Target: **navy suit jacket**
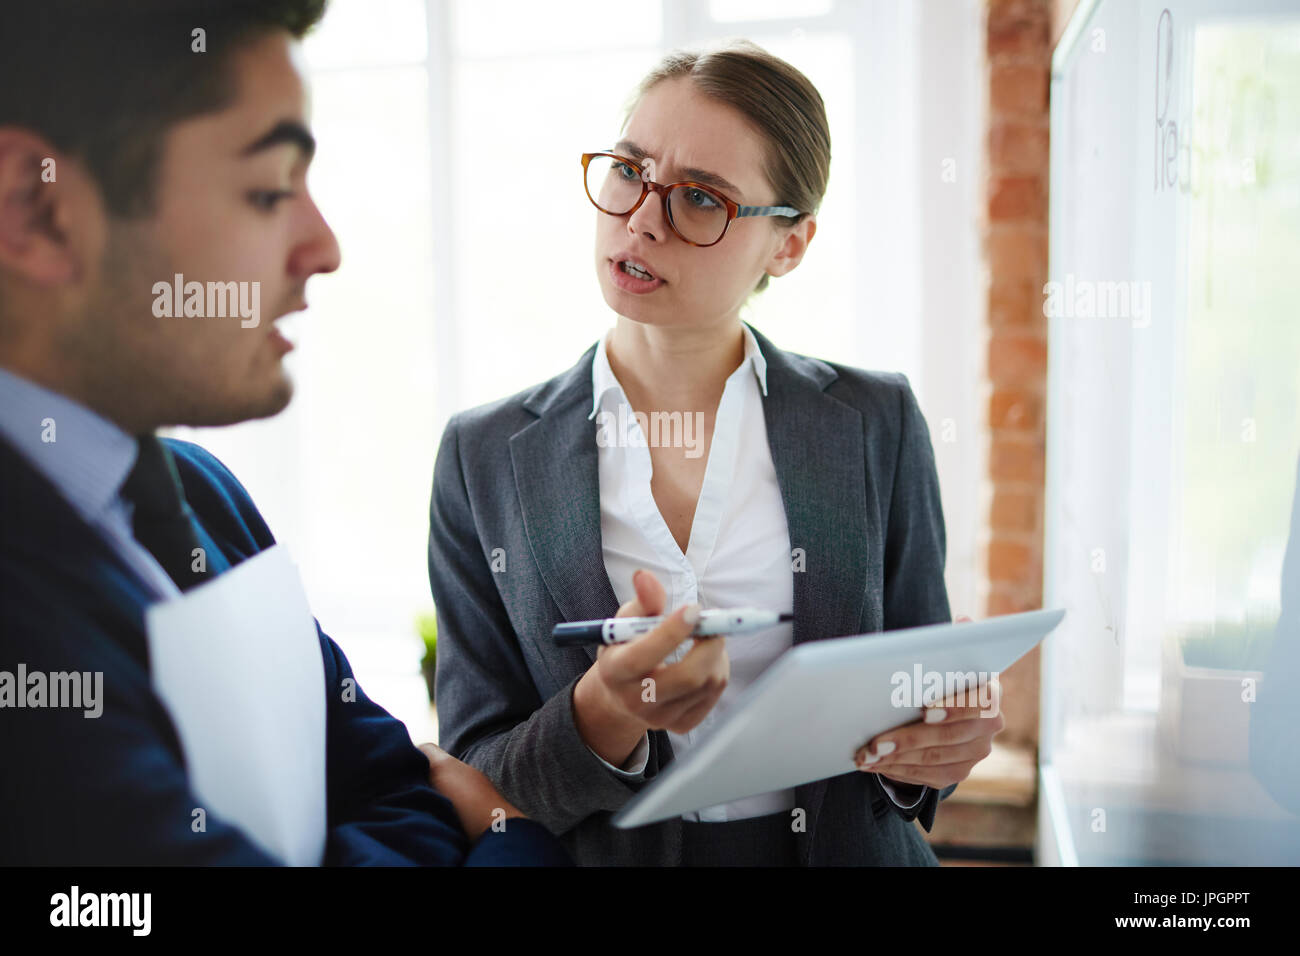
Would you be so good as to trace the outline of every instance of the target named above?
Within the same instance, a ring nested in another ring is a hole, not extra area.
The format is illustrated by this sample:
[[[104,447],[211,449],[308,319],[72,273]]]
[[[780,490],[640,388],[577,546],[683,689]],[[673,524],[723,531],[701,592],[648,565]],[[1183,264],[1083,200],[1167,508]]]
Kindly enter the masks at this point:
[[[143,616],[152,594],[97,532],[84,522],[61,495],[4,441],[0,439],[0,670],[16,674],[20,662],[29,672],[103,672],[102,715],[88,719],[80,709],[0,707],[0,864],[278,864],[234,824],[208,813],[204,832],[192,830],[192,811],[204,803],[191,788],[176,729],[150,683]],[[473,846],[460,826],[451,802],[429,786],[427,758],[411,743],[403,725],[356,688],[355,701],[344,702],[340,683],[353,676],[344,654],[318,627],[326,694],[327,843],[323,863],[339,865],[569,864],[568,855],[545,827],[533,820],[510,819],[502,832],[487,832]],[[192,443],[169,441],[188,498],[206,539],[209,567],[217,573],[274,544],[272,534],[242,486],[215,457]]]

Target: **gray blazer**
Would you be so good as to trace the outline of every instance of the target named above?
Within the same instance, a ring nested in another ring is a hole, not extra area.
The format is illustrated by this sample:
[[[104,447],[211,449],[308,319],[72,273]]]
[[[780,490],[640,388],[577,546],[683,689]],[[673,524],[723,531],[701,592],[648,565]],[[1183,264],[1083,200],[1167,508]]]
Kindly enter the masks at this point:
[[[646,782],[622,780],[607,770],[577,734],[571,704],[573,686],[595,660],[595,648],[555,648],[549,635],[556,622],[612,617],[619,607],[602,556],[596,428],[591,420],[594,344],[568,372],[510,398],[459,413],[448,423],[437,458],[432,492],[429,572],[438,615],[437,705],[442,748],[483,771],[509,800],[557,834],[580,864],[676,864],[683,824],[680,818],[633,830],[614,829],[608,821]],[[794,573],[794,642],[951,621],[944,579],[945,535],[937,476],[927,426],[904,375],[862,371],[782,351],[754,331],[767,365],[766,427],[793,548],[804,550],[804,571]],[[884,864],[937,865],[937,859],[911,820],[930,830],[938,804],[956,788],[928,789],[917,809],[902,811],[884,792],[875,775],[855,771],[795,789],[807,828],[797,837],[804,865]],[[647,782],[674,758],[666,731],[651,731]]]

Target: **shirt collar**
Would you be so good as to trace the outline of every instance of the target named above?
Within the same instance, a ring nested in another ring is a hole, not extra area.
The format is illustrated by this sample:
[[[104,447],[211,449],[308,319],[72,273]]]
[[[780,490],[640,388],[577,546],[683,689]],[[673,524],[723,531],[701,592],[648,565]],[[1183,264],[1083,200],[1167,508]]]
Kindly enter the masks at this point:
[[[594,419],[598,412],[606,395],[612,392],[622,393],[622,388],[613,372],[608,360],[606,349],[606,335],[600,339],[592,365],[592,382],[593,404],[588,419]],[[767,396],[766,370],[767,363],[752,331],[746,322],[741,324],[744,341],[744,357],[741,364],[732,375],[737,375],[746,365],[752,369],[763,396]]]
[[[74,400],[0,368],[0,435],[62,494],[87,522],[96,522],[115,500],[138,455],[138,447],[135,439],[113,423]]]

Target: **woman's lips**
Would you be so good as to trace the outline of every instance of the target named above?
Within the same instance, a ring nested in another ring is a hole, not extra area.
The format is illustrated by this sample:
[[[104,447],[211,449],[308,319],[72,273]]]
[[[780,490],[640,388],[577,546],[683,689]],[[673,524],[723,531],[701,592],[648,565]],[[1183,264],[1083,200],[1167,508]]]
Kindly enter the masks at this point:
[[[612,280],[617,287],[624,291],[634,294],[645,294],[653,291],[663,285],[664,281],[657,277],[647,280],[630,274],[622,269],[619,261],[610,260],[609,265]]]

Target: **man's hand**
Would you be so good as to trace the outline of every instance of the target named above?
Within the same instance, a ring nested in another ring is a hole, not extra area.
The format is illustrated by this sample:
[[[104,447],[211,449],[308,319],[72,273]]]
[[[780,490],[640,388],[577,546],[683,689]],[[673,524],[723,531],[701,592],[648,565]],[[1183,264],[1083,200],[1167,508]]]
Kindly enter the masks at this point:
[[[633,642],[600,647],[596,662],[576,684],[573,699],[575,723],[583,741],[606,761],[616,766],[622,764],[648,729],[665,729],[682,734],[699,724],[720,698],[729,680],[730,666],[724,637],[696,638],[692,647],[677,664],[664,665],[662,661],[690,636],[698,616],[698,605],[680,608],[653,630]],[[666,593],[652,573],[638,570],[633,579],[638,597],[619,608],[618,617],[663,615]]]
[[[522,818],[526,815],[503,798],[488,778],[480,771],[453,757],[433,743],[424,743],[419,748],[428,758],[430,765],[430,782],[432,787],[452,802],[463,828],[473,843],[496,821],[516,817]]]
[[[871,740],[856,752],[855,760],[860,771],[879,773],[887,779],[899,783],[925,785],[939,789],[965,780],[975,765],[991,753],[992,738],[1005,727],[1001,711],[1001,687],[995,676],[988,684],[980,684],[976,702],[951,696],[941,702],[925,705],[922,720],[886,731]],[[957,619],[958,623],[971,620],[964,616]],[[987,707],[979,702],[988,699]]]

